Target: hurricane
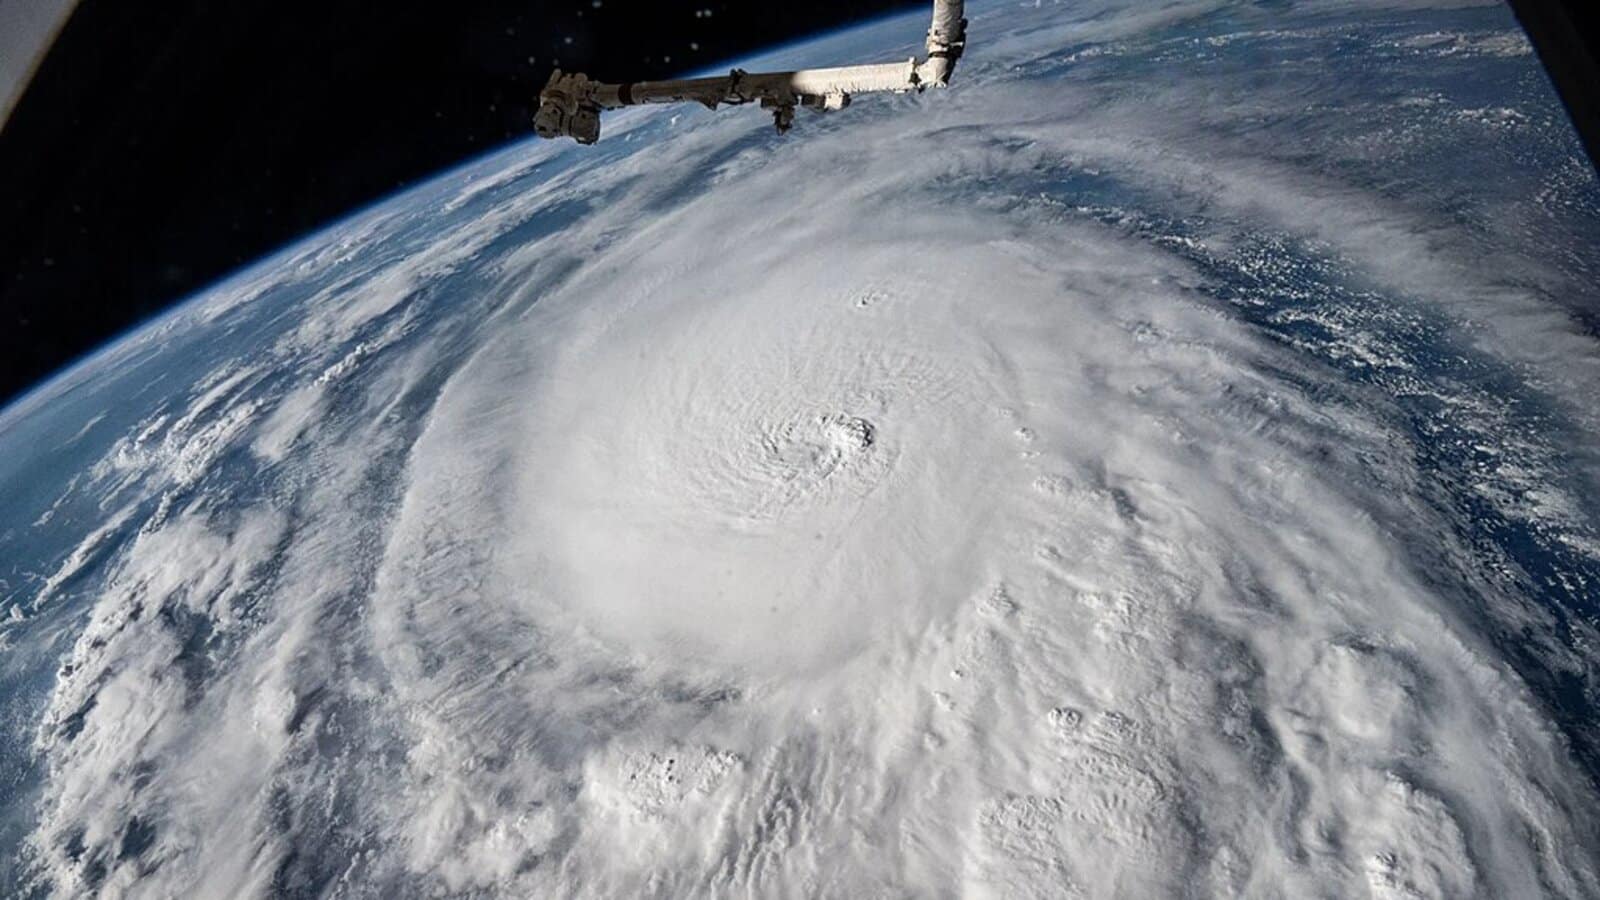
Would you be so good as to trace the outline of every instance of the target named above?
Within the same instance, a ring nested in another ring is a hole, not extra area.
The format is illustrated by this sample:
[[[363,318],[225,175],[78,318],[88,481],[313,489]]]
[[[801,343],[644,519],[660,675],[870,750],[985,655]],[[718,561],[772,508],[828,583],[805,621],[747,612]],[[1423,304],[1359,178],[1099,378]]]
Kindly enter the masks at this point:
[[[760,115],[627,110],[594,148],[520,142],[391,199],[246,270],[114,343],[0,414],[0,798],[0,842],[16,861],[0,883],[20,896],[1600,897],[1600,186],[1525,38],[1504,6],[1455,2],[1001,2],[969,3],[969,51],[949,91],[866,99],[777,136]],[[915,52],[922,11],[777,50],[758,65],[811,65]]]

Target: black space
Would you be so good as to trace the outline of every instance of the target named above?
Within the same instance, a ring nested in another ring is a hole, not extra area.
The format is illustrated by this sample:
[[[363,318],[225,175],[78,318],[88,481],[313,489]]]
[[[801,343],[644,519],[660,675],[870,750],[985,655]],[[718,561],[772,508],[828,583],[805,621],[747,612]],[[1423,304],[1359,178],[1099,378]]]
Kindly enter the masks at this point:
[[[924,6],[925,0],[604,0],[457,0],[425,3],[313,0],[83,0],[0,135],[0,405],[94,346],[269,251],[413,182],[530,132],[537,92],[555,63],[608,80],[628,81],[676,75],[855,21]],[[1512,0],[1592,148],[1600,144],[1600,73],[1594,36],[1577,30],[1595,0]]]

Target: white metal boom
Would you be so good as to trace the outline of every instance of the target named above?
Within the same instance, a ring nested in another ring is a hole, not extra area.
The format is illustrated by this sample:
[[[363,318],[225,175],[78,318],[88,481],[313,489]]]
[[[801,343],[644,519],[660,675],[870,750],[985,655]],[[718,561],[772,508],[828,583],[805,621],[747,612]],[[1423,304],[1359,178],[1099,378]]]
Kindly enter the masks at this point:
[[[777,130],[782,134],[791,127],[798,106],[834,111],[848,106],[854,94],[877,92],[901,93],[946,86],[965,47],[964,0],[934,0],[933,20],[926,39],[927,57],[902,62],[770,73],[749,73],[736,68],[725,76],[612,85],[594,81],[582,74],[554,71],[539,98],[539,107],[534,120],[536,133],[543,138],[573,137],[580,144],[594,144],[600,136],[600,111],[653,103],[697,102],[709,108],[755,102],[772,111]]]

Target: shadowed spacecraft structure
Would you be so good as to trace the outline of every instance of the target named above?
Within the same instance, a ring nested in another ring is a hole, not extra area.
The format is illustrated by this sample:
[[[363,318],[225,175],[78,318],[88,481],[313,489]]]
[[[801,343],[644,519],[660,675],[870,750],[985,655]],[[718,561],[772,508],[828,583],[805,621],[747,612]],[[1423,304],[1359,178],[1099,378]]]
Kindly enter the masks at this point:
[[[771,110],[779,134],[792,127],[797,106],[826,111],[839,110],[849,105],[854,94],[877,92],[905,93],[947,85],[965,45],[964,0],[934,0],[932,22],[926,38],[926,58],[901,62],[768,73],[750,73],[736,68],[726,76],[616,84],[599,83],[580,73],[564,73],[557,68],[541,93],[534,121],[536,134],[544,138],[572,137],[580,144],[594,144],[600,137],[600,111],[642,104],[694,102],[710,108],[759,102],[761,108]]]

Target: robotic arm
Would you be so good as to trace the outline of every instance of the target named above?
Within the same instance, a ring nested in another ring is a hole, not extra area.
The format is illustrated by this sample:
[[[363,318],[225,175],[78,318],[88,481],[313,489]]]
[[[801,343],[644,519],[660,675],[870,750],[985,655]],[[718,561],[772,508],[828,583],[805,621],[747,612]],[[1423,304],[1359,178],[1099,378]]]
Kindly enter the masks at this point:
[[[848,106],[854,94],[873,92],[903,93],[947,85],[965,45],[964,0],[934,0],[933,20],[926,41],[927,57],[903,62],[774,73],[749,73],[735,68],[728,76],[625,84],[604,84],[577,73],[567,74],[556,69],[540,95],[534,130],[542,138],[572,137],[580,144],[594,144],[600,136],[600,111],[650,103],[697,102],[709,108],[754,102],[771,111],[779,134],[790,129],[798,106],[834,111]]]

